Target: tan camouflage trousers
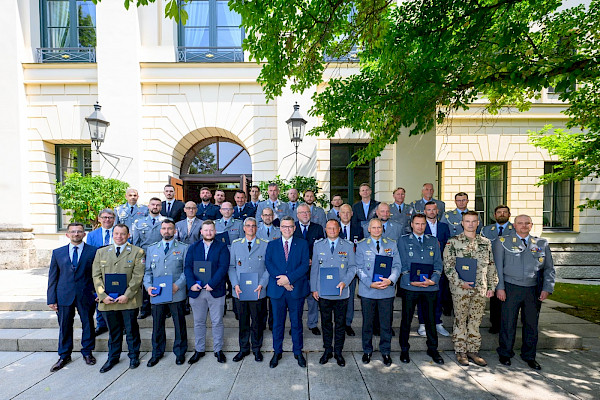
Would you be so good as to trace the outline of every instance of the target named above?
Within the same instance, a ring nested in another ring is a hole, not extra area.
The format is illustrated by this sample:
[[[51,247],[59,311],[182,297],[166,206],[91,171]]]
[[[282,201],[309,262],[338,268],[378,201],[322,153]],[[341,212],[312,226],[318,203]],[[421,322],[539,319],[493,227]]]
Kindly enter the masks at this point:
[[[472,292],[464,294],[465,290],[460,291],[464,293],[452,293],[455,314],[452,339],[453,339],[455,353],[478,352],[481,345],[481,335],[479,330],[483,315],[485,310],[486,298]]]

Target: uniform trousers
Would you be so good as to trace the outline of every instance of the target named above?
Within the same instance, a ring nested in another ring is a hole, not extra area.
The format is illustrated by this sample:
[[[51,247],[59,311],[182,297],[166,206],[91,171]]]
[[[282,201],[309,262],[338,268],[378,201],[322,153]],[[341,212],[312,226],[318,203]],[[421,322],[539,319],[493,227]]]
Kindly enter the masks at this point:
[[[318,326],[319,308],[319,304],[314,298],[311,294],[306,297],[308,311],[307,314],[307,327],[310,329],[316,328]]]
[[[320,298],[319,302],[324,348],[326,352],[333,352],[338,355],[341,355],[343,349],[345,338],[346,315],[349,299],[332,300]],[[332,314],[333,316],[333,323],[332,320]],[[335,342],[333,341],[335,337]]]
[[[501,315],[501,326],[499,338],[499,346],[497,351],[500,356],[509,357],[513,357],[515,354],[513,350],[519,313],[521,310],[522,326],[522,337],[521,358],[526,361],[535,360],[538,337],[538,322],[541,303],[538,299],[536,286],[528,287],[520,286],[505,282],[506,301],[502,304]]]
[[[485,309],[486,301],[486,297],[482,296],[474,291],[467,293],[452,293],[455,314],[452,337],[456,353],[464,353],[468,352],[477,353],[481,345],[481,335],[479,330]]]
[[[108,345],[109,349],[108,360],[119,360],[122,349],[123,329],[125,329],[128,348],[128,356],[131,360],[139,358],[140,348],[141,342],[139,328],[137,321],[138,309],[130,309],[126,310],[102,311],[103,316],[107,322],[109,331],[109,341]]]
[[[362,344],[363,352],[369,354],[373,353],[373,346],[372,341],[375,315],[377,310],[379,314],[380,336],[379,350],[384,355],[389,355],[391,351],[392,328],[391,327],[391,315],[393,312],[393,304],[395,297],[380,299],[372,299],[361,296],[361,301],[363,318],[362,333]]]
[[[499,331],[501,323],[501,313],[502,303],[495,295],[490,298],[490,320],[491,326],[494,330]]]
[[[424,321],[427,337],[426,343],[429,351],[437,351],[438,343],[438,338],[434,320],[434,310],[438,292],[436,291],[426,291],[404,290],[404,295],[402,298],[402,316],[399,341],[402,351],[408,351],[410,347],[409,343],[409,339],[411,324],[416,306],[419,302],[423,308]]]
[[[250,342],[252,345],[252,352],[260,351],[263,343],[263,335],[265,327],[264,315],[266,314],[266,310],[267,298],[263,298],[255,301],[242,301],[234,298],[234,306],[237,310],[239,318],[239,341],[240,351],[250,351]]]
[[[206,336],[206,324],[207,314],[210,312],[213,340],[213,352],[219,352],[223,349],[224,334],[223,313],[226,295],[216,298],[211,295],[209,291],[202,289],[197,298],[190,298],[190,304],[193,313],[195,342],[195,351],[201,352],[205,352]]]
[[[185,316],[185,306],[186,300],[181,300],[183,301],[152,305],[153,328],[152,337],[152,357],[159,357],[164,354],[166,346],[166,342],[165,325],[167,313],[171,312],[175,330],[175,337],[173,347],[173,351],[176,356],[183,356],[187,351],[187,330]]]
[[[449,283],[447,278],[443,272],[439,282],[439,291],[434,306],[434,310],[435,324],[441,324],[442,322],[441,316],[443,312],[444,296],[450,296]],[[420,301],[417,305],[417,311],[418,319],[420,324],[424,324],[424,316],[422,310],[422,304]]]
[[[349,287],[349,298],[346,315],[346,321],[345,319],[346,326],[351,326],[353,320],[354,314],[354,300],[356,296],[355,295],[356,291],[357,281],[358,278],[355,277],[352,281],[348,287]]]
[[[58,305],[58,320],[60,329],[59,332],[59,338],[58,353],[61,358],[65,358],[71,355],[73,348],[73,325],[76,308],[80,318],[82,327],[81,349],[81,353],[85,356],[91,355],[92,351],[95,346],[95,336],[93,318],[94,320],[94,304],[82,299],[76,297],[72,305],[66,306]]]

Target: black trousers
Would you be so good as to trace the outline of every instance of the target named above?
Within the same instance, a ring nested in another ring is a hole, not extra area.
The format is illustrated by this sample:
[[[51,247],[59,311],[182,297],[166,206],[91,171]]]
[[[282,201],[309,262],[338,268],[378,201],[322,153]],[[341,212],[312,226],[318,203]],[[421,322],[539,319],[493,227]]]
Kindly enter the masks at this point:
[[[270,330],[273,330],[273,312],[272,307],[271,300],[268,296],[267,299],[266,309],[267,308],[263,317],[264,321],[264,326],[267,326],[267,322]]]
[[[244,301],[234,298],[234,307],[237,311],[239,319],[239,343],[240,351],[250,351],[250,343],[253,352],[260,351],[263,343],[263,335],[265,327],[265,319],[267,298],[260,299],[255,301]]]
[[[373,347],[372,343],[374,319],[377,310],[379,313],[380,337],[379,350],[384,355],[389,355],[391,351],[391,341],[392,337],[391,330],[391,315],[393,312],[393,307],[394,297],[382,299],[372,299],[362,296],[361,301],[363,318],[362,333],[362,342],[363,352],[369,354],[373,353]]]
[[[166,346],[166,338],[165,329],[166,315],[170,312],[173,320],[175,331],[175,337],[173,347],[173,351],[176,356],[183,356],[187,351],[188,346],[187,337],[187,331],[185,315],[185,300],[178,302],[168,303],[152,305],[153,330],[152,333],[152,357],[159,357],[164,354]]]
[[[333,352],[338,355],[341,355],[345,340],[346,315],[348,306],[349,299],[331,300],[320,298],[319,301],[324,348],[326,352]]]
[[[502,304],[501,313],[501,326],[499,338],[499,346],[497,351],[500,356],[510,357],[514,356],[513,348],[515,340],[516,330],[519,313],[521,310],[522,325],[522,337],[521,358],[526,361],[535,360],[538,337],[538,323],[541,304],[536,295],[537,287],[526,287],[505,283],[506,301]]]
[[[419,291],[405,290],[402,299],[402,316],[399,340],[402,351],[408,351],[410,347],[409,340],[411,325],[417,303],[421,304],[427,336],[427,343],[428,350],[437,351],[438,343],[437,331],[435,325],[435,318],[434,313],[438,292],[436,291]]]
[[[140,312],[146,314],[150,315],[151,313],[151,309],[150,296],[142,285],[141,291],[143,292],[142,304],[140,308]]]
[[[501,313],[502,303],[495,295],[490,298],[490,320],[492,328],[498,331],[500,330],[501,322]]]
[[[130,310],[108,311],[102,311],[103,315],[108,324],[109,332],[109,341],[108,345],[109,349],[108,360],[119,360],[122,349],[123,329],[125,327],[126,335],[126,339],[128,347],[128,357],[131,359],[138,359],[139,355],[141,342],[139,328],[137,320],[138,309],[128,309]]]
[[[81,349],[81,353],[85,356],[91,355],[95,345],[94,318],[95,306],[95,302],[83,298],[77,295],[72,305],[66,306],[58,305],[58,311],[57,313],[59,325],[59,336],[58,353],[61,358],[65,358],[71,355],[73,348],[73,327],[75,312],[76,308],[81,321],[82,328]]]

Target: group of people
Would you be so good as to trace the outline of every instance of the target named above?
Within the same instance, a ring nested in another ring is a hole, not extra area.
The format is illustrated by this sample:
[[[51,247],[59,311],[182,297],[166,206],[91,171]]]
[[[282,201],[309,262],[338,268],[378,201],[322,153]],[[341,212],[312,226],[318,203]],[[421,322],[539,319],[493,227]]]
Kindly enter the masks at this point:
[[[346,365],[342,353],[346,336],[355,336],[352,324],[357,285],[362,308],[362,362],[369,363],[374,352],[373,335],[380,335],[379,348],[385,366],[392,365],[391,349],[394,297],[402,297],[402,317],[399,335],[401,362],[410,363],[409,338],[415,307],[419,318],[418,334],[427,337],[427,353],[436,364],[445,363],[438,350],[438,334],[448,335],[441,322],[441,314],[455,312],[452,336],[458,364],[488,364],[479,354],[481,339],[479,330],[487,301],[490,297],[491,333],[500,333],[498,351],[500,363],[510,366],[520,309],[523,323],[522,359],[532,368],[541,369],[535,359],[540,305],[554,289],[554,269],[548,241],[531,235],[532,221],[528,215],[518,215],[511,224],[509,207],[500,204],[494,211],[495,223],[482,227],[478,213],[468,209],[468,194],[461,192],[455,195],[456,209],[447,211],[444,202],[434,199],[433,184],[424,183],[421,198],[407,205],[405,188],[396,188],[391,205],[373,200],[370,185],[362,184],[359,189],[361,200],[353,205],[344,204],[341,195],[333,195],[329,212],[315,205],[315,192],[306,190],[300,203],[298,189],[289,189],[287,203],[279,200],[280,190],[275,183],[268,185],[268,198],[259,202],[260,188],[252,185],[248,202],[244,191],[235,192],[235,205],[225,200],[225,193],[215,193],[215,203],[208,187],[200,190],[200,203],[176,201],[173,185],[164,186],[165,201],[153,196],[147,206],[139,205],[137,190],[127,189],[125,205],[99,212],[100,227],[89,233],[86,244],[83,224],[69,223],[66,234],[71,243],[53,251],[49,273],[48,306],[57,312],[60,327],[57,363],[50,369],[57,372],[70,361],[73,348],[73,322],[76,309],[83,325],[81,351],[86,363],[93,366],[95,336],[109,331],[109,357],[99,372],[109,371],[119,360],[125,331],[131,369],[139,366],[140,339],[138,319],[153,315],[152,356],[146,365],[153,368],[164,355],[166,347],[165,320],[171,315],[176,333],[173,348],[177,366],[184,363],[188,345],[185,315],[192,311],[194,328],[194,352],[187,362],[193,364],[206,354],[207,316],[211,319],[214,355],[219,363],[225,363],[223,320],[228,287],[233,298],[233,308],[239,323],[239,351],[232,359],[237,363],[252,352],[256,361],[263,362],[262,343],[267,324],[272,332],[274,353],[269,365],[276,368],[282,356],[286,321],[289,315],[294,356],[301,368],[306,366],[303,350],[303,313],[305,300],[308,306],[307,327],[315,335],[322,335],[318,326],[320,316],[324,351],[319,363],[325,364],[333,357],[340,367]],[[167,300],[158,297],[166,282],[169,286]],[[94,331],[94,307],[97,303],[96,327]],[[116,274],[121,276],[121,282],[112,282]],[[125,285],[120,292],[113,285]]]

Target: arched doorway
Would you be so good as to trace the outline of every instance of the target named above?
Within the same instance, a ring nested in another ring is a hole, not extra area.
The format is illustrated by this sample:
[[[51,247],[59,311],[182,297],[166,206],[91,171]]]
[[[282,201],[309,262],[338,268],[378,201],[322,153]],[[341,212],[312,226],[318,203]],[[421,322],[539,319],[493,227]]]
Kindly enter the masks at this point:
[[[183,182],[183,194],[186,201],[200,202],[200,187],[208,186],[214,194],[215,190],[220,189],[225,192],[226,200],[233,202],[235,191],[240,189],[247,192],[252,180],[252,166],[251,159],[246,149],[236,142],[230,139],[219,137],[213,137],[199,142],[190,148],[183,158],[180,177]]]

